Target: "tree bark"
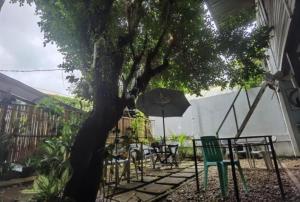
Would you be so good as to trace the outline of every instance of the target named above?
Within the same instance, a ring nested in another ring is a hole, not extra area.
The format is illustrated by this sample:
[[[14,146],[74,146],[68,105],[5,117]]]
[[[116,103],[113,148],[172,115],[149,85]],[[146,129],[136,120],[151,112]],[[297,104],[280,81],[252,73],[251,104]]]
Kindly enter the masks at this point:
[[[78,202],[91,202],[96,200],[102,174],[104,157],[104,152],[106,140],[109,132],[118,122],[122,115],[123,111],[125,105],[119,101],[117,97],[110,96],[105,92],[109,91],[109,88],[102,91],[101,96],[99,96],[100,103],[98,103],[93,112],[83,124],[77,135],[75,142],[72,148],[70,161],[71,163],[73,173],[71,178],[67,184],[64,191],[64,196],[72,199]]]
[[[104,157],[105,145],[108,134],[111,129],[116,126],[123,113],[125,106],[125,102],[123,98],[119,98],[118,91],[118,84],[121,66],[122,68],[123,58],[121,52],[113,50],[110,41],[103,38],[99,38],[94,45],[93,61],[92,68],[94,72],[93,85],[94,83],[94,109],[90,116],[83,124],[76,137],[74,144],[72,148],[70,160],[73,173],[71,178],[67,184],[64,191],[64,197],[68,197],[78,202],[91,202],[96,200],[102,174]]]

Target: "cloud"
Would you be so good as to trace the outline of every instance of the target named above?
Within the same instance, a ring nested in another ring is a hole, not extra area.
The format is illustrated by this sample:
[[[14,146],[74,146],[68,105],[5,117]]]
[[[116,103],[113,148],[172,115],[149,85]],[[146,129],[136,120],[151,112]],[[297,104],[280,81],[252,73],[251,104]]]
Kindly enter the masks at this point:
[[[24,70],[29,69],[49,69],[56,68],[62,61],[62,55],[58,52],[55,44],[48,44],[45,48],[43,45],[43,34],[37,24],[39,17],[35,15],[35,6],[24,5],[22,8],[17,4],[10,4],[8,0],[6,0],[2,8],[0,14],[0,69],[20,69]],[[48,90],[54,92],[59,92],[62,94],[71,94],[66,90],[70,85],[65,78],[66,74],[59,71],[57,72],[45,72],[23,73],[4,73],[7,75],[20,81],[25,83],[30,86]]]

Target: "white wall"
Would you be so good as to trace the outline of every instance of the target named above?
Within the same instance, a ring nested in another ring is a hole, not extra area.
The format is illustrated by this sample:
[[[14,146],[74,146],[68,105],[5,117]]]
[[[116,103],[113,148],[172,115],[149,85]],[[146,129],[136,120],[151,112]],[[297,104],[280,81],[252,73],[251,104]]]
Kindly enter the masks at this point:
[[[183,117],[165,118],[166,131],[167,136],[172,133],[183,133],[198,138],[205,135],[215,135],[218,128],[233,100],[237,92],[233,92],[196,99],[190,101],[191,105],[189,109],[184,113]],[[278,142],[286,142],[282,145],[290,145],[290,138],[282,114],[281,109],[276,96],[271,90],[267,89],[254,112],[241,136],[268,135],[273,135],[277,136]],[[233,137],[236,133],[236,128],[233,113],[232,111],[225,122],[219,134],[220,137]],[[248,106],[245,93],[243,91],[235,104],[239,126],[248,111]],[[163,135],[162,121],[162,117],[150,117],[155,120],[153,131],[154,135],[159,136]],[[293,155],[293,151],[291,146],[284,146],[277,151],[282,155]],[[258,87],[253,89],[249,90],[250,101],[252,103],[259,89]]]

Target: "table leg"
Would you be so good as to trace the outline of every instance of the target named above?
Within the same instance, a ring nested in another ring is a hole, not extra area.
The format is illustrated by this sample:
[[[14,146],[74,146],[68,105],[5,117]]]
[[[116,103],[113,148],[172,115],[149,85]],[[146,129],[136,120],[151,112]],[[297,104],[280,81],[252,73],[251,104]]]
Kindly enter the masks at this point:
[[[200,192],[199,181],[198,169],[197,162],[197,155],[196,148],[197,150],[194,138],[193,140],[193,146],[194,162],[195,166],[196,182],[197,190],[198,194]]]
[[[236,199],[239,202],[240,200],[238,186],[237,178],[236,173],[234,160],[232,147],[230,138],[228,141],[229,152],[231,165],[232,171],[232,175],[234,183],[234,187]]]
[[[272,137],[271,136],[267,137],[269,138],[269,142],[271,149],[273,159],[274,167],[275,165],[275,170],[279,186],[282,198],[283,198],[284,200],[285,196],[282,183],[279,170],[277,162],[276,155],[273,144],[272,139]]]

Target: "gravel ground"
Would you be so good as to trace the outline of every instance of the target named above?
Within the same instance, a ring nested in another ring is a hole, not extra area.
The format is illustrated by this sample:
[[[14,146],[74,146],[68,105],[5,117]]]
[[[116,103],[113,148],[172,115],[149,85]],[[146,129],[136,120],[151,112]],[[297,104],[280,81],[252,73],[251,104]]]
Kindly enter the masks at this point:
[[[264,165],[262,160],[257,160],[256,163],[257,167],[254,169],[250,169],[246,161],[242,161],[242,165],[245,177],[246,176],[250,191],[247,196],[242,188],[242,184],[240,183],[239,184],[241,201],[300,201],[300,194],[285,172],[281,169],[281,177],[283,184],[284,189],[286,196],[285,200],[282,200],[275,172],[271,172],[265,169]],[[209,172],[209,178],[208,189],[205,191],[203,191],[202,174],[200,177],[200,190],[201,190],[199,194],[196,193],[196,184],[195,180],[187,183],[168,196],[162,201],[176,201],[176,202],[180,201],[235,201],[235,197],[233,189],[233,184],[231,176],[231,171],[229,168],[229,196],[224,200],[222,198],[220,195],[218,176],[216,169],[214,167],[210,167]],[[300,160],[284,160],[284,162],[288,168],[294,168],[299,174],[300,170],[299,163],[300,165]],[[241,182],[239,176],[238,174],[239,182]]]
[[[288,167],[290,172],[298,179],[299,182],[300,180],[300,160],[290,159],[286,159],[281,161]]]

